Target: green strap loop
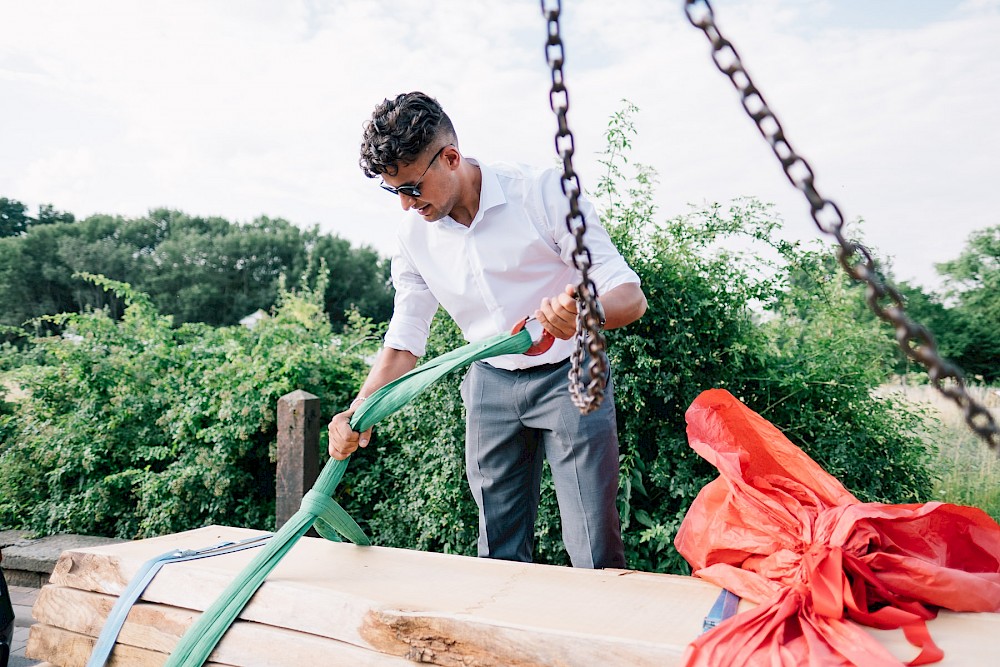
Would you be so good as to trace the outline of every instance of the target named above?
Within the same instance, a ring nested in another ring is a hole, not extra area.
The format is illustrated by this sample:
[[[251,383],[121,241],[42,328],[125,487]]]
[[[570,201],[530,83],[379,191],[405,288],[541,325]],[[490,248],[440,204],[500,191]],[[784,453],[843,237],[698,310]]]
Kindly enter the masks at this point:
[[[317,532],[325,538],[339,542],[338,533],[357,545],[369,545],[369,540],[359,526],[332,497],[346,470],[348,460],[331,459],[325,466],[312,490],[306,494],[299,509],[277,532],[268,543],[185,633],[164,667],[201,667],[236,618],[269,574],[302,535],[315,525]],[[532,343],[529,331],[523,330],[514,335],[503,334],[479,343],[472,343],[430,360],[372,394],[351,417],[351,428],[358,432],[365,431],[409,402],[433,383],[451,371],[469,365],[475,361],[505,354],[520,354],[528,350]]]
[[[526,329],[512,335],[505,334],[477,343],[471,343],[434,358],[384,386],[369,397],[353,414],[350,422],[353,430],[363,432],[408,403],[432,384],[452,370],[469,365],[478,360],[506,354],[521,354],[528,350],[532,343],[530,334]]]
[[[320,535],[333,541],[340,541],[338,534],[355,544],[366,546],[370,544],[369,539],[353,519],[335,500],[312,489],[306,493],[299,509],[317,516],[314,526]]]

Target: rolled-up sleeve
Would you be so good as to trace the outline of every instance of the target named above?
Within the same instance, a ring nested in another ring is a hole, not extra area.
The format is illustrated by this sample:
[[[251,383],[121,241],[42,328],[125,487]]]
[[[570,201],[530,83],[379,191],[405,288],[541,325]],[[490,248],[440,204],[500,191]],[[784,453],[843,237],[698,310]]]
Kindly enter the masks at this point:
[[[590,252],[591,262],[589,276],[594,282],[599,294],[603,294],[623,284],[641,282],[639,277],[628,265],[600,222],[600,218],[593,204],[582,195],[579,200],[579,206],[587,225],[584,241]],[[576,247],[576,239],[564,223],[569,210],[568,200],[561,188],[559,171],[547,170],[541,178],[541,195],[546,221],[553,225],[551,230],[563,261],[573,267],[573,252]]]
[[[438,301],[431,293],[423,279],[403,253],[398,253],[391,259],[391,271],[392,283],[395,289],[394,310],[384,340],[384,345],[393,349],[406,350],[419,357],[424,355],[431,322],[438,308]]]

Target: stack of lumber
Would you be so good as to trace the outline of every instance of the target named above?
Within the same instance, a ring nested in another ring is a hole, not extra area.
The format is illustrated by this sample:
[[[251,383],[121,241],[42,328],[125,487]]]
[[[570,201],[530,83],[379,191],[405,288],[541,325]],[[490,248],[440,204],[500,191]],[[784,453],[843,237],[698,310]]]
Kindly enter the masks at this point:
[[[385,667],[420,662],[448,666],[526,667],[530,665],[659,667],[680,664],[686,644],[700,633],[703,621],[720,589],[698,579],[620,570],[597,571],[497,561],[378,547],[362,547],[303,537],[275,569],[212,654],[209,665],[331,665]],[[209,527],[178,534],[128,543],[64,551],[33,610],[37,624],[31,628],[27,656],[60,667],[84,666],[113,603],[145,561],[173,549],[194,549],[257,535],[259,531],[222,527]],[[109,665],[161,665],[186,629],[258,552],[251,550],[164,566],[129,614]],[[994,637],[1000,636],[1000,614],[943,614],[929,628],[947,656],[942,665],[995,665]],[[917,654],[898,631],[871,631],[889,650],[905,661]]]

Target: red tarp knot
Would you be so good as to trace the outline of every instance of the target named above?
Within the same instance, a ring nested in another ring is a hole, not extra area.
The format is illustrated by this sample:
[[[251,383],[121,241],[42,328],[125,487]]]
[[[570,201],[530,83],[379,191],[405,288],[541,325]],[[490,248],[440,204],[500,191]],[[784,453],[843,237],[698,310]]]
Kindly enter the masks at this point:
[[[844,609],[843,591],[847,586],[847,579],[844,573],[842,562],[842,550],[838,547],[832,547],[828,544],[812,544],[804,554],[802,567],[808,586],[809,601],[815,614],[831,618],[842,618]]]
[[[928,633],[926,621],[934,618],[937,609],[1000,612],[1000,526],[980,509],[939,503],[897,505],[861,502],[771,424],[723,390],[708,390],[696,399],[687,412],[689,446],[718,469],[720,477],[706,485],[688,510],[674,543],[697,575],[759,605],[730,618],[691,643],[685,657],[688,667],[828,665],[834,667],[897,667],[902,664],[856,623],[883,629],[901,628],[909,642],[922,650],[908,665],[928,664],[944,657]]]

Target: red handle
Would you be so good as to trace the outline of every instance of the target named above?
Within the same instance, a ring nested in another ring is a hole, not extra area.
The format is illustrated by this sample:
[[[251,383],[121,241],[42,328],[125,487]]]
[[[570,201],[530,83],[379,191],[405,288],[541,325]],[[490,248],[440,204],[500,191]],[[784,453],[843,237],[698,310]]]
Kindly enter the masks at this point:
[[[554,343],[555,339],[548,331],[544,330],[539,322],[534,317],[526,317],[515,324],[511,331],[511,335],[515,334],[523,329],[528,328],[532,335],[532,344],[527,351],[523,352],[527,356],[535,356],[540,355],[548,351]]]

